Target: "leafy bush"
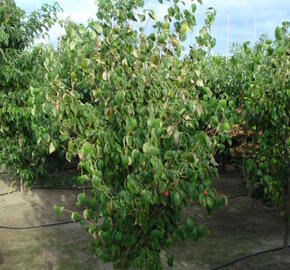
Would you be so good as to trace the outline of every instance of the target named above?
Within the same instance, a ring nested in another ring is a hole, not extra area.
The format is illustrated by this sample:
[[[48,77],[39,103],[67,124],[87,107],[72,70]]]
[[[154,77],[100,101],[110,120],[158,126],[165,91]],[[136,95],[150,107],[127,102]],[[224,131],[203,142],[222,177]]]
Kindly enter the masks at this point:
[[[251,49],[248,42],[244,43],[242,47],[237,47],[233,55],[228,64],[234,79],[230,83],[234,88],[228,88],[227,94],[234,99],[236,98],[235,103],[241,111],[239,120],[245,131],[245,135],[251,133],[252,140],[251,145],[251,156],[247,161],[247,169],[249,176],[249,184],[255,188],[262,189],[265,197],[275,203],[282,206],[282,215],[285,222],[285,230],[284,247],[288,246],[289,197],[289,162],[288,155],[290,142],[289,139],[289,121],[290,117],[289,112],[290,97],[289,86],[289,22],[284,22],[282,26],[278,26],[275,31],[275,40],[271,40],[264,35],[256,45]],[[244,155],[246,157],[247,146]]]
[[[78,180],[82,185],[92,185],[92,191],[78,194],[77,205],[83,213],[72,212],[72,219],[82,223],[95,240],[94,252],[106,262],[111,261],[116,269],[126,269],[130,267],[161,269],[160,250],[188,238],[196,242],[206,232],[202,225],[190,219],[184,221],[181,216],[183,208],[197,203],[210,212],[224,204],[226,199],[217,195],[211,184],[212,178],[217,174],[215,154],[231,143],[229,133],[233,122],[243,125],[254,134],[256,146],[254,159],[248,162],[252,183],[263,186],[266,193],[283,205],[283,215],[285,222],[285,247],[288,240],[287,232],[289,216],[288,196],[289,182],[289,163],[288,159],[289,139],[289,22],[276,29],[276,40],[263,39],[251,50],[246,42],[242,47],[236,47],[230,60],[226,61],[223,56],[211,56],[211,50],[216,42],[211,36],[211,28],[216,12],[210,8],[206,14],[205,24],[200,31],[193,49],[188,54],[183,46],[188,34],[195,25],[196,3],[189,6],[182,1],[159,1],[168,11],[162,19],[152,10],[148,10],[142,0],[98,0],[97,20],[90,20],[87,26],[69,21],[62,21],[66,34],[62,36],[57,51],[47,46],[32,46],[34,40],[41,35],[57,20],[58,5],[44,7],[28,16],[10,0],[0,0],[0,121],[0,164],[4,163],[14,175],[31,184],[37,176],[42,175],[47,167],[47,160],[54,160],[61,152],[69,162],[77,162],[80,173]],[[63,207],[53,206],[58,215],[65,211]],[[168,264],[173,265],[173,255],[168,253]]]
[[[58,9],[58,5],[51,6],[45,5],[38,11],[33,12],[30,16],[26,16],[23,10],[17,7],[14,1],[10,0],[1,0],[0,5],[0,87],[0,150],[0,164],[5,164],[6,168],[15,176],[23,179],[28,183],[32,183],[36,176],[43,173],[43,164],[48,148],[44,145],[37,145],[37,138],[34,133],[39,131],[37,125],[38,119],[33,119],[30,106],[30,94],[29,87],[32,85],[39,85],[43,77],[43,63],[42,59],[43,53],[42,49],[39,47],[32,48],[33,41],[42,34],[55,22]]]
[[[257,154],[256,159],[248,162],[248,168],[254,177],[253,183],[263,186],[265,193],[269,195],[273,201],[280,203],[283,207],[282,215],[285,222],[285,229],[284,246],[288,247],[288,239],[289,233],[288,224],[290,211],[289,206],[289,160],[288,155],[290,143],[290,125],[289,121],[290,117],[289,110],[290,99],[289,68],[289,57],[290,51],[289,44],[289,22],[284,22],[281,27],[279,25],[275,31],[275,40],[266,39],[257,44],[253,51],[247,54],[249,61],[249,68],[252,73],[251,82],[248,89],[245,90],[244,109],[244,115],[248,128],[254,130],[256,135]]]
[[[133,265],[138,268],[161,269],[159,253],[162,248],[170,246],[175,242],[189,238],[196,242],[204,233],[202,226],[189,219],[184,223],[181,218],[181,210],[194,203],[199,204],[210,211],[220,206],[225,202],[225,198],[217,196],[211,185],[212,178],[217,172],[214,157],[221,137],[225,138],[230,129],[230,123],[227,119],[229,107],[226,99],[218,100],[203,82],[203,76],[197,67],[207,62],[208,53],[202,48],[211,48],[215,42],[210,35],[210,28],[216,12],[210,9],[207,14],[206,23],[197,39],[199,46],[193,61],[180,59],[183,52],[182,43],[195,24],[195,3],[188,9],[182,5],[182,1],[167,1],[168,13],[161,21],[153,11],[143,9],[144,1],[100,1],[96,21],[90,21],[87,27],[68,21],[64,23],[66,35],[62,37],[57,54],[52,51],[47,54],[47,82],[38,95],[47,99],[35,103],[35,107],[48,106],[52,116],[59,125],[59,136],[51,142],[52,150],[65,147],[67,160],[78,160],[82,174],[80,178],[83,184],[90,183],[93,187],[92,193],[80,193],[76,204],[83,210],[83,214],[72,213],[73,220],[81,219],[86,228],[95,239],[94,252],[105,261],[112,261],[116,268],[125,269]],[[154,22],[153,31],[149,34],[144,32],[144,27],[149,19]],[[169,253],[169,264],[172,264],[172,257]],[[55,207],[58,213],[64,209]],[[138,27],[133,24],[138,20]]]

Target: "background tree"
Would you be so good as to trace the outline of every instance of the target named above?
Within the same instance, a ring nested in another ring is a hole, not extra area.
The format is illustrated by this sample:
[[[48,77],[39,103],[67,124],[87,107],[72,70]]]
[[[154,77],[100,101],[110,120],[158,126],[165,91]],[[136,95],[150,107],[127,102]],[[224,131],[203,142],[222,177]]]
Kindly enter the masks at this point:
[[[245,46],[246,53],[249,60],[248,67],[252,74],[249,87],[245,89],[244,106],[244,117],[248,128],[254,131],[256,135],[257,151],[255,160],[248,161],[248,168],[252,174],[250,179],[254,185],[259,185],[263,186],[265,194],[269,195],[273,201],[282,204],[282,216],[285,223],[284,248],[288,247],[289,229],[289,164],[288,155],[290,143],[289,132],[290,128],[289,121],[290,117],[289,112],[290,98],[289,85],[289,57],[290,53],[289,40],[289,22],[284,22],[281,27],[278,26],[275,31],[275,40],[266,39],[262,39],[260,43],[256,45],[252,52]]]
[[[15,177],[23,179],[28,183],[32,183],[36,176],[43,174],[43,165],[48,148],[44,145],[40,146],[36,143],[38,139],[34,132],[39,132],[37,125],[33,119],[33,113],[31,114],[30,92],[29,87],[32,85],[39,85],[43,77],[43,50],[39,47],[32,47],[35,39],[43,35],[56,20],[56,14],[60,7],[56,4],[52,6],[47,5],[43,5],[41,10],[32,12],[28,17],[24,11],[17,7],[14,0],[1,0],[0,3],[0,102],[0,164],[4,164],[10,173]]]

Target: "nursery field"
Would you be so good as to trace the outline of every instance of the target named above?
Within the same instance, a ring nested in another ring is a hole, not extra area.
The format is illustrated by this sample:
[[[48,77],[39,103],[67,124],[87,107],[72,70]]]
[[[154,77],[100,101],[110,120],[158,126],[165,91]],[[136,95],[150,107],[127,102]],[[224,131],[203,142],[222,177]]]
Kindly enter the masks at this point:
[[[203,237],[196,246],[189,242],[181,245],[176,245],[171,249],[175,256],[174,269],[208,270],[251,254],[281,246],[283,233],[278,209],[266,207],[262,202],[245,196],[246,192],[243,182],[238,172],[228,172],[213,183],[219,192],[225,194],[230,198],[227,206],[224,206],[221,210],[209,217],[205,211],[198,207],[188,207],[183,212],[183,218],[191,217],[205,224],[210,229],[210,235]],[[112,265],[105,265],[94,256],[90,247],[91,239],[78,223],[50,227],[24,230],[0,229],[0,270],[36,270],[40,269],[47,270],[71,270],[75,269],[96,270],[112,270]],[[75,197],[78,191],[66,190],[49,190],[38,189],[24,193],[18,192],[0,197],[0,226],[17,227],[28,227],[61,222],[70,220],[70,216],[65,214],[58,219],[52,209],[52,204],[59,203],[70,209],[75,209]],[[290,249],[283,251],[271,252],[249,258],[222,269],[270,269],[285,270],[290,268]],[[8,185],[1,177],[0,186],[1,193],[8,190]],[[160,252],[165,269],[169,269],[164,258]]]
[[[290,269],[289,241],[290,231],[290,165],[289,161],[290,139],[290,21],[285,21],[275,27],[273,38],[263,35],[255,43],[247,41],[241,44],[233,44],[230,55],[214,54],[213,50],[217,42],[212,31],[217,11],[211,7],[206,8],[203,22],[193,39],[197,23],[196,15],[203,1],[161,0],[96,0],[96,17],[83,24],[64,17],[59,3],[45,4],[29,14],[17,6],[16,0],[0,0],[0,270],[77,269],[152,270],[175,269],[180,270],[255,269]],[[52,27],[62,28],[62,34],[54,46],[38,42],[47,36]],[[153,3],[165,11],[161,15],[149,6]]]

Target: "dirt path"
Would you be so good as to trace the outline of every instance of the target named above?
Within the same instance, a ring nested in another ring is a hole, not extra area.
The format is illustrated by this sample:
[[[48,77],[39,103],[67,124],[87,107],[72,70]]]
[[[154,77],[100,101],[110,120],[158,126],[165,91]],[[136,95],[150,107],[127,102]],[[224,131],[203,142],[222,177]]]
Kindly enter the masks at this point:
[[[209,217],[206,212],[197,207],[188,208],[184,212],[184,218],[192,217],[199,222],[205,223],[211,231],[211,235],[204,237],[195,247],[189,241],[170,250],[175,256],[174,270],[204,270],[211,269],[215,266],[221,265],[243,256],[263,250],[280,246],[282,242],[282,225],[278,210],[274,208],[266,208],[260,201],[251,199],[247,197],[239,197],[229,201],[229,205]],[[105,266],[94,257],[90,248],[91,240],[85,231],[77,224],[28,230],[8,230],[0,229],[0,270],[7,270],[81,270],[111,270],[112,266]],[[35,190],[35,191],[22,194],[19,192],[0,197],[0,226],[31,226],[65,221],[70,219],[68,214],[62,215],[61,219],[57,219],[52,209],[53,204],[63,205],[69,209],[75,208],[75,197],[78,191],[60,190]],[[286,251],[271,253],[248,259],[225,269],[273,269],[277,270],[290,269],[290,248]],[[217,190],[229,196],[240,194],[246,191],[238,174],[231,173],[225,175],[215,182]],[[8,188],[7,184],[0,180],[0,194],[7,192]],[[165,251],[160,254],[165,262]],[[166,266],[164,262],[164,269],[171,269]]]

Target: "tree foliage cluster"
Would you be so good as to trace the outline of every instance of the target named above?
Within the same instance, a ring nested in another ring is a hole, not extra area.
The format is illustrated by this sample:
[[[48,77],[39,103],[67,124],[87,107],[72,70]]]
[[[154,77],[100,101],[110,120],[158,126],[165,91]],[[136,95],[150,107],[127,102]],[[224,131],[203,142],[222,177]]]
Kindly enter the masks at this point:
[[[45,170],[44,164],[48,153],[46,145],[37,145],[38,136],[41,131],[38,127],[38,122],[42,121],[48,123],[45,115],[37,120],[31,112],[31,108],[32,104],[31,100],[30,87],[34,85],[40,85],[43,80],[45,55],[43,49],[39,46],[33,47],[34,40],[44,35],[46,30],[56,21],[59,8],[57,4],[51,6],[45,5],[38,11],[33,12],[30,16],[26,16],[23,10],[17,7],[14,1],[10,0],[2,0],[0,3],[0,164],[4,164],[17,179],[23,179],[30,185],[35,178],[44,174]]]
[[[216,44],[211,32],[216,10],[207,9],[205,22],[198,35],[193,49],[187,52],[184,47],[187,36],[196,25],[195,14],[197,6],[194,2],[189,6],[178,0],[159,1],[168,11],[162,19],[152,10],[146,9],[142,0],[98,0],[97,20],[90,20],[87,25],[77,24],[69,20],[59,22],[65,29],[57,48],[41,45],[33,47],[33,42],[57,21],[58,5],[45,5],[38,11],[28,16],[10,0],[0,3],[0,160],[14,175],[29,185],[46,173],[50,159],[53,155],[63,156],[63,162],[77,162],[79,172],[78,183],[92,186],[92,191],[80,193],[77,198],[77,205],[81,211],[72,213],[72,220],[81,222],[95,240],[94,253],[106,262],[111,261],[116,269],[126,269],[130,267],[161,269],[160,251],[179,241],[191,238],[194,243],[207,232],[202,225],[190,219],[183,220],[181,214],[185,207],[197,204],[211,212],[226,203],[226,198],[217,194],[211,184],[217,173],[216,154],[222,152],[227,144],[231,144],[230,132],[233,123],[244,125],[255,134],[255,158],[247,161],[250,183],[263,186],[266,193],[283,205],[285,221],[289,219],[288,196],[289,101],[289,43],[288,22],[276,28],[276,39],[272,41],[268,39],[262,40],[252,50],[247,43],[235,50],[228,62],[223,56],[212,56],[211,51]],[[168,264],[173,265],[173,255],[168,253]],[[58,215],[65,210],[61,207],[54,206]]]

